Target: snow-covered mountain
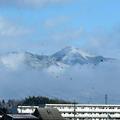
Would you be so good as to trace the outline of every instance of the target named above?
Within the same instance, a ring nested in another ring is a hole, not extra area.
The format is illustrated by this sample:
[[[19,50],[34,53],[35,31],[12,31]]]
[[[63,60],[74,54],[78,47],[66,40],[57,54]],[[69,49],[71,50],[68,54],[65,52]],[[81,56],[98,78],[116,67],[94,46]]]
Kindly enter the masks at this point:
[[[104,96],[105,93],[112,94],[113,98],[117,98],[118,99],[120,88],[119,86],[120,82],[120,63],[119,61],[101,56],[96,56],[88,54],[84,52],[77,48],[69,47],[67,47],[51,55],[39,55],[28,52],[12,52],[0,55],[0,96],[6,97],[7,99],[12,97],[13,98],[19,97],[21,98],[26,96],[37,95],[47,96],[61,98],[68,100],[70,99],[71,100],[78,99],[84,103],[89,101],[94,102],[98,102],[102,103]]]
[[[107,62],[112,60],[114,60],[110,58],[106,58],[102,56],[96,56],[90,55],[84,52],[77,48],[69,47],[67,47],[59,51],[54,54],[49,56],[45,55],[40,55],[34,54],[27,52],[22,52],[24,53],[18,52],[13,52],[2,55],[0,55],[0,64],[3,66],[15,69],[20,66],[25,65],[29,67],[40,69],[43,68],[48,68],[52,66],[55,66],[59,68],[63,68],[67,66],[71,66],[79,64],[82,65],[87,64],[91,64],[96,65],[102,62]]]
[[[63,49],[52,55],[53,58],[57,61],[61,62],[65,64],[71,65],[82,64],[80,65],[87,64],[92,64],[96,65],[102,62],[106,62],[112,60],[111,58],[106,58],[102,56],[94,56],[80,50],[81,49],[71,47],[67,47]]]

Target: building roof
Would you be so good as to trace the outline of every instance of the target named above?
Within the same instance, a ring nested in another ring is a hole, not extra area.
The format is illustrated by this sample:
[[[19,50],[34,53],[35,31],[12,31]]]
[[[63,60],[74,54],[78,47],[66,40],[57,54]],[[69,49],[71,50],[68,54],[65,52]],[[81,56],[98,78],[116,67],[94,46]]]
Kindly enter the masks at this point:
[[[74,107],[72,106],[81,107],[85,107],[83,106],[88,107],[120,107],[120,104],[46,104],[46,108],[47,107],[51,106],[49,107],[53,106],[51,107],[57,107],[55,106],[60,107]]]
[[[12,117],[14,119],[38,119],[38,118],[30,114],[7,114],[7,116]]]
[[[55,108],[38,108],[38,110],[37,108],[33,114],[41,120],[64,120],[64,119],[61,115],[59,111]]]
[[[0,108],[0,115],[2,115],[6,114],[6,111],[8,111],[4,108]]]
[[[39,106],[18,106],[18,108],[39,108]]]

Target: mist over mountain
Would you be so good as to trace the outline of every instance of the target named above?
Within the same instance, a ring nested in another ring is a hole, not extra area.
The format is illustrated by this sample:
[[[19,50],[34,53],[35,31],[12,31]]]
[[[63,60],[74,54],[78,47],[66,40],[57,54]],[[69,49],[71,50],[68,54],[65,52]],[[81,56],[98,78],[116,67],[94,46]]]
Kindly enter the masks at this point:
[[[102,56],[96,56],[90,55],[84,52],[77,48],[69,47],[67,47],[57,52],[52,55],[48,56],[47,55],[43,55],[33,54],[29,52],[13,52],[1,55],[0,57],[0,61],[1,65],[2,65],[8,68],[15,69],[20,66],[23,65],[27,65],[25,66],[37,69],[41,69],[48,68],[52,66],[58,67],[59,68],[63,68],[72,66],[77,65],[84,65],[86,64],[97,65],[103,62],[109,62],[115,60],[111,58],[106,58]]]
[[[108,94],[110,103],[118,103],[120,99],[120,92],[119,94],[120,89],[119,85],[120,83],[119,78],[120,80],[120,74],[119,76],[120,69],[119,60],[114,59],[111,57],[112,58],[108,58],[101,56],[94,56],[80,50],[81,49],[71,47],[67,47],[51,55],[42,55],[34,54],[27,52],[12,52],[0,55],[0,92],[0,97],[5,99],[12,98],[20,98],[31,95],[40,95],[52,97],[56,97],[62,99],[70,100],[74,100],[78,101],[82,103],[104,103],[104,94]]]

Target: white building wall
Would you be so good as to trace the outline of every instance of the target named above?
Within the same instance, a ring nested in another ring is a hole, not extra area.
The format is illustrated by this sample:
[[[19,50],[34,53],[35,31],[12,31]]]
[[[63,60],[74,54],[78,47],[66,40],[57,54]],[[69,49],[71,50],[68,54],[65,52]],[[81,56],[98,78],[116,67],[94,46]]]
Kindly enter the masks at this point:
[[[36,108],[39,108],[39,106],[18,106],[17,110],[19,114],[20,113],[30,113],[30,114],[34,112]]]
[[[78,120],[83,119],[100,120],[106,120],[110,119],[114,120],[115,118],[115,120],[118,119],[120,120],[120,105],[106,105],[102,104],[104,105],[100,104],[76,104],[78,105],[70,104],[46,104],[46,107],[51,107],[56,108],[60,111],[62,116],[67,119],[74,119]]]

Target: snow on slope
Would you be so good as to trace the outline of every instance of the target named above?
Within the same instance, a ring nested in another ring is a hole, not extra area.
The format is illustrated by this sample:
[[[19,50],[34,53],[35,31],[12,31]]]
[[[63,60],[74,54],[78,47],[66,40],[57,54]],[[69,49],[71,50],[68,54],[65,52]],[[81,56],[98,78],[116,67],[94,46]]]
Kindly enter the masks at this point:
[[[58,61],[63,62],[65,64],[72,65],[79,64],[83,65],[84,64],[93,64],[95,65],[100,63],[103,62],[108,61],[113,59],[107,58],[105,58],[101,56],[95,56],[88,54],[85,52],[84,52],[77,48],[69,47],[67,47],[54,54],[51,56]]]
[[[5,54],[0,56],[0,63],[4,66],[8,68],[15,69],[19,68],[20,66],[24,65],[31,68],[39,69],[43,69],[48,68],[48,71],[52,71],[52,73],[55,69],[55,71],[59,70],[61,71],[65,68],[72,65],[77,65],[77,64],[81,65],[88,64],[96,65],[102,62],[106,62],[111,60],[113,60],[109,58],[105,58],[101,56],[96,56],[90,55],[84,52],[77,48],[69,47],[67,47],[63,49],[50,56],[42,55],[33,54],[28,52],[20,53],[22,52],[13,52]]]

